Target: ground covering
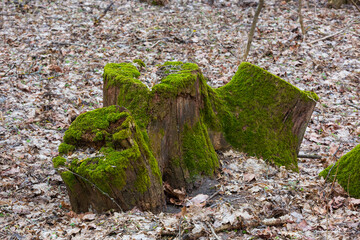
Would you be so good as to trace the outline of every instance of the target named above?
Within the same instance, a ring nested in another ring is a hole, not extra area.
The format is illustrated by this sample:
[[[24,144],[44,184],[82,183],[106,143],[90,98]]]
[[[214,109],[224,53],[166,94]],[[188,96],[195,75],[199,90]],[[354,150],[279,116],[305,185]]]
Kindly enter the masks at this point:
[[[320,98],[302,143],[300,154],[321,155],[322,159],[299,159],[299,173],[289,173],[266,165],[260,160],[232,152],[222,153],[222,171],[215,186],[215,197],[208,194],[207,205],[197,204],[178,214],[172,213],[153,214],[134,210],[125,213],[87,214],[77,215],[70,211],[65,187],[50,160],[57,155],[58,147],[72,119],[80,113],[102,107],[102,71],[106,64],[142,59],[146,66],[153,66],[169,61],[193,62],[198,64],[212,86],[219,87],[230,80],[240,63],[238,54],[245,45],[256,3],[252,1],[215,1],[214,7],[199,1],[175,1],[163,8],[133,1],[116,1],[103,17],[102,15],[111,2],[103,1],[3,1],[0,5],[0,176],[0,239],[68,239],[152,239],[182,237],[188,234],[197,234],[205,239],[227,238],[236,239],[272,238],[285,239],[355,239],[359,234],[359,200],[352,198],[337,184],[325,183],[318,176],[319,172],[359,144],[359,94],[360,88],[359,63],[360,35],[358,11],[349,5],[339,10],[326,8],[326,1],[306,1],[303,9],[304,21],[307,32],[305,39],[300,36],[296,2],[268,1],[260,18],[248,61],[268,70],[304,90],[316,92]],[[161,71],[154,66],[141,80],[152,87]],[[188,203],[197,203],[198,197]],[[239,219],[243,222],[246,227],[241,227]],[[239,230],[230,230],[232,225]],[[221,227],[228,230],[218,232]]]

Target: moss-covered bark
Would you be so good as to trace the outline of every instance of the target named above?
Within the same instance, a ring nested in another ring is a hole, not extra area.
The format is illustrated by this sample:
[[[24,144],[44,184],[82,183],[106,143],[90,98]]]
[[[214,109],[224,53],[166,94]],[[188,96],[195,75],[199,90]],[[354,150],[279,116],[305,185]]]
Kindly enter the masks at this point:
[[[336,162],[335,166],[332,165],[323,170],[319,175],[332,182],[335,178],[338,182],[352,197],[356,198],[360,198],[360,144],[353,149],[349,152],[343,156]],[[332,171],[329,173],[330,169]]]
[[[191,188],[195,180],[202,176],[213,176],[219,166],[215,149],[223,149],[231,146],[237,149],[297,171],[297,155],[304,133],[317,99],[316,94],[300,90],[288,83],[262,69],[248,63],[242,63],[230,83],[215,90],[209,86],[197,65],[192,63],[168,62],[159,68],[162,77],[161,82],[150,90],[137,78],[141,75],[133,63],[107,64],[104,70],[104,107],[81,115],[73,122],[64,137],[64,141],[59,148],[60,156],[53,160],[54,166],[61,170],[61,175],[68,188],[72,205],[75,211],[86,211],[91,207],[101,211],[116,207],[108,197],[100,192],[103,191],[119,202],[123,209],[129,209],[134,206],[147,210],[158,211],[163,205],[162,181],[166,181],[174,188]],[[95,148],[99,154],[90,158],[68,160],[68,154],[72,154],[83,148]],[[97,191],[87,181],[96,184],[102,191]],[[141,67],[145,66],[139,61],[135,61]]]
[[[280,166],[285,166],[290,169],[297,171],[297,156],[306,127],[318,99],[317,95],[311,92],[302,91],[287,82],[272,74],[258,67],[248,63],[244,63],[240,65],[238,70],[230,82],[224,86],[215,90],[220,99],[215,106],[215,108],[222,123],[222,129],[225,135],[226,140],[234,147],[251,155],[260,156],[267,160],[271,161]]]
[[[306,127],[318,98],[315,93],[302,91],[276,76],[260,68],[248,63],[241,64],[233,79],[226,85],[217,89],[212,89],[207,84],[197,65],[189,63],[184,64],[180,62],[168,62],[162,67],[165,78],[149,92],[144,93],[142,99],[135,99],[136,104],[129,104],[124,100],[125,96],[119,94],[115,100],[114,96],[112,103],[124,106],[132,111],[139,111],[136,106],[140,104],[143,118],[138,114],[139,119],[151,134],[152,138],[152,145],[156,156],[160,159],[161,169],[167,168],[169,159],[182,159],[188,150],[179,151],[182,140],[187,140],[182,137],[178,140],[170,139],[177,134],[171,126],[178,126],[177,132],[183,132],[187,120],[194,126],[198,123],[206,128],[214,146],[218,149],[224,148],[230,145],[239,150],[261,157],[278,165],[297,171],[297,155]],[[133,95],[137,92],[134,86],[134,91],[126,92],[119,90],[126,95]],[[160,129],[165,130],[165,134],[160,137],[157,133]],[[109,87],[107,76],[105,71],[105,88]],[[104,92],[104,96],[110,95],[117,90],[112,90],[108,92]],[[173,174],[176,179],[176,171],[171,170],[168,175]],[[121,89],[127,86],[118,85],[117,88]]]
[[[85,113],[79,116],[65,133],[64,141],[59,148],[60,155],[53,160],[54,167],[59,169],[62,177],[67,186],[73,210],[77,212],[83,212],[91,209],[102,212],[111,209],[119,208],[109,197],[119,204],[123,210],[128,210],[136,206],[143,210],[160,211],[163,207],[164,203],[161,174],[156,160],[143,137],[143,133],[136,124],[129,112],[117,106],[110,106]],[[81,153],[90,148],[95,148],[97,155],[89,157]],[[71,152],[81,152],[71,159],[67,154]]]

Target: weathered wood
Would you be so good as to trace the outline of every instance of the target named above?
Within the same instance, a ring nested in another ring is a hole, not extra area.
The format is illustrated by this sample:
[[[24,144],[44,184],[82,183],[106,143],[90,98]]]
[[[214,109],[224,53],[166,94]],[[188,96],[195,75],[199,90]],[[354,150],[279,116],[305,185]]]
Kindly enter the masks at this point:
[[[157,163],[144,138],[145,134],[137,126],[129,112],[117,106],[111,106],[107,108],[99,109],[82,114],[73,122],[65,134],[64,141],[59,148],[60,155],[52,161],[66,184],[72,208],[76,212],[84,212],[91,211],[103,212],[110,209],[121,210],[128,210],[137,207],[142,210],[149,210],[155,212],[161,211],[165,205],[161,175]]]
[[[204,78],[196,65],[182,64],[178,63],[168,63],[163,67],[168,73],[160,84],[156,85],[151,91],[135,80],[118,81],[114,80],[116,65],[106,65],[104,76],[104,105],[118,104],[127,107],[137,119],[148,116],[143,126],[147,128],[151,141],[152,148],[161,165],[161,169],[167,180],[169,175],[173,182],[182,185],[183,181],[179,180],[177,172],[172,166],[173,158],[180,158],[180,170],[185,176],[187,172],[183,165],[186,161],[182,159],[188,150],[181,145],[184,139],[184,127],[187,123],[193,128],[198,122],[201,127],[202,136],[210,137],[214,149],[228,148],[230,146],[253,155],[260,156],[279,165],[283,165],[290,169],[297,170],[297,155],[308,123],[318,98],[314,93],[302,91],[281,79],[262,69],[248,63],[243,63],[231,81],[221,88],[213,89],[207,85]],[[142,98],[125,97],[128,95],[133,96],[135,91],[141,90]],[[203,143],[205,151],[212,152],[212,147]],[[144,111],[140,113],[138,105]]]
[[[214,176],[219,164],[215,150],[233,148],[265,159],[278,165],[297,171],[297,156],[305,130],[317,100],[316,94],[299,90],[290,84],[260,68],[248,63],[242,63],[232,80],[222,88],[214,89],[207,85],[206,80],[196,64],[177,62],[166,62],[159,70],[161,82],[150,89],[139,80],[140,73],[132,63],[106,64],[104,71],[104,108],[95,110],[79,116],[65,133],[64,142],[59,148],[60,156],[53,160],[67,186],[73,210],[79,212],[86,211],[91,208],[97,211],[105,211],[112,208],[127,210],[135,206],[143,210],[160,211],[164,205],[162,184],[163,180],[174,189],[191,189],[197,179],[207,176]],[[67,156],[71,151],[79,155],[79,149],[93,149],[97,151],[95,157],[91,154],[75,161],[74,154]]]
[[[204,113],[208,110],[213,110],[204,104],[208,97],[207,95],[208,87],[197,65],[189,63],[185,64],[179,62],[167,63],[159,70],[163,76],[163,80],[150,91],[146,86],[131,76],[140,76],[131,64],[109,64],[105,67],[104,78],[104,106],[119,104],[129,109],[137,120],[139,125],[146,129],[149,135],[151,148],[159,164],[164,181],[168,182],[173,188],[191,188],[194,181],[198,176],[205,175],[212,176],[219,165],[216,153],[210,139],[204,117]]]

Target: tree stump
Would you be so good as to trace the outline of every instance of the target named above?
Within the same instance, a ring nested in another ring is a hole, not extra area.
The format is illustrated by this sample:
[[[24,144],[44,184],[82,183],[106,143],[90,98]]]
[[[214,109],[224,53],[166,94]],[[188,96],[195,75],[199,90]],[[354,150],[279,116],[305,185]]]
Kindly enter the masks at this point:
[[[148,146],[146,132],[142,132],[136,124],[129,112],[118,106],[110,106],[85,113],[77,117],[65,134],[64,141],[59,147],[60,156],[53,159],[54,166],[59,172],[66,185],[70,199],[72,210],[76,212],[86,212],[92,210],[103,212],[110,209],[121,210],[129,210],[136,206],[142,210],[149,210],[155,212],[161,211],[165,205],[162,183],[161,174],[156,160]]]
[[[202,175],[212,176],[219,165],[217,157],[209,136],[207,122],[212,121],[211,117],[205,118],[211,113],[215,116],[209,102],[208,92],[209,88],[197,65],[191,63],[167,62],[159,69],[163,78],[160,84],[154,86],[151,91],[141,82],[136,78],[141,75],[131,63],[107,64],[104,70],[104,106],[118,104],[127,108],[133,115],[139,125],[148,132],[151,148],[159,164],[162,174],[163,180],[170,184],[174,188],[183,188],[190,189],[196,178]]]
[[[150,89],[139,80],[140,73],[133,63],[107,64],[104,69],[104,108],[96,110],[80,115],[71,125],[64,137],[64,143],[59,146],[60,156],[53,160],[67,186],[73,210],[78,212],[87,211],[90,207],[99,211],[105,211],[111,208],[127,210],[135,206],[143,210],[158,211],[164,206],[162,185],[165,180],[171,188],[184,189],[191,189],[197,179],[207,176],[212,177],[220,165],[215,150],[233,148],[260,157],[279,166],[298,171],[297,156],[305,130],[318,98],[315,93],[302,91],[283,80],[252,64],[242,63],[232,80],[222,88],[214,89],[207,85],[206,80],[195,63],[167,62],[159,68],[161,82]],[[79,159],[75,153],[84,148],[97,150],[96,155]]]
[[[217,166],[213,149],[221,149],[231,146],[241,151],[264,158],[280,166],[297,171],[297,156],[307,125],[318,99],[316,93],[302,91],[276,76],[260,68],[249,63],[242,63],[232,80],[222,88],[214,89],[207,85],[204,77],[196,64],[176,62],[167,62],[161,68],[164,73],[161,83],[155,86],[150,90],[136,78],[141,75],[132,64],[109,64],[105,66],[104,75],[104,106],[116,104],[126,107],[134,114],[134,118],[148,131],[151,145],[155,155],[159,161],[161,171],[166,180],[180,186],[189,180],[187,172],[191,175],[203,172],[211,173]],[[187,147],[188,136],[198,136]],[[212,161],[202,163],[202,159],[210,159]],[[190,135],[185,133],[191,127]],[[183,175],[183,180],[179,179],[179,175]],[[192,161],[186,156],[192,156]],[[208,144],[210,138],[212,145]]]
[[[349,152],[340,158],[335,164],[331,165],[318,174],[331,183],[335,180],[344,188],[346,192],[348,192],[350,196],[356,198],[360,198],[360,144],[353,149]]]

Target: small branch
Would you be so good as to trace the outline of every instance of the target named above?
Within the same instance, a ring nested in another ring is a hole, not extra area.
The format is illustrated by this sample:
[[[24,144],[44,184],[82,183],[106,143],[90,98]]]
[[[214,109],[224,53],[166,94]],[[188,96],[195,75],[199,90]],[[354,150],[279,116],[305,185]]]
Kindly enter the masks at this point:
[[[88,46],[81,44],[72,43],[60,42],[51,42],[51,44],[56,45],[71,46],[71,45],[83,47],[88,47]]]
[[[357,106],[353,104],[346,102],[346,104],[357,109],[358,110],[360,110],[360,107]]]
[[[219,190],[215,192],[215,193],[210,196],[208,200],[209,200],[216,196],[221,190],[220,188]]]
[[[247,45],[246,50],[243,57],[243,61],[246,61],[248,55],[250,50],[252,41],[253,39],[254,33],[258,19],[259,16],[264,4],[264,0],[259,0],[259,3],[255,13],[251,27],[250,33],[249,33]]]
[[[67,169],[65,170],[69,171],[73,174],[79,177],[85,181],[89,183],[93,186],[101,192],[99,193],[101,193],[106,196],[119,208],[122,213],[123,211],[121,207],[113,198],[108,195],[108,193],[107,193],[102,190],[96,185],[87,179],[80,175],[65,167],[63,167],[59,168],[60,172],[62,169]]]
[[[302,8],[302,0],[299,0],[298,11],[299,18],[299,22],[300,24],[303,37],[305,38],[305,30],[303,22],[303,18],[301,10]]]
[[[321,159],[323,157],[319,155],[311,155],[301,154],[296,157],[301,158],[317,159]]]
[[[231,50],[227,48],[221,43],[219,44],[225,49],[232,55],[236,58],[238,57],[231,51]]]
[[[111,8],[114,3],[115,2],[111,2],[104,11],[99,17],[95,17],[94,21],[94,25],[97,25],[101,22],[100,21],[107,13]]]
[[[350,0],[357,9],[360,13],[360,9],[357,5],[354,0]]]
[[[309,44],[313,44],[319,41],[325,40],[329,38],[333,37],[342,33],[348,30],[348,28],[352,25],[353,21],[351,21],[346,27],[339,31],[334,33],[334,34],[329,35],[316,40],[311,41]]]
[[[222,239],[220,238],[219,237],[216,233],[214,229],[210,223],[207,224],[215,238],[215,239],[220,240]]]

